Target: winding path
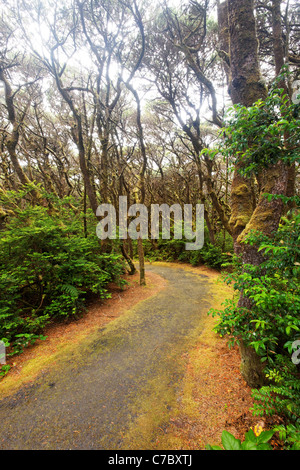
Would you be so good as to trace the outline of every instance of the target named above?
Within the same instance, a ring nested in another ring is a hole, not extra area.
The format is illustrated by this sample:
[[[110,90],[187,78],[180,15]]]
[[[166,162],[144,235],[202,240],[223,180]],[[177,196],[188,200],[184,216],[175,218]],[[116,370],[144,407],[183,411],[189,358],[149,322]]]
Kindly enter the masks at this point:
[[[148,427],[155,436],[155,429],[164,425],[176,396],[184,370],[186,353],[192,348],[202,328],[202,319],[210,306],[208,278],[204,275],[193,273],[185,269],[155,265],[149,265],[146,270],[159,274],[168,281],[167,287],[154,296],[143,301],[83,341],[77,349],[65,356],[53,367],[39,377],[32,385],[23,387],[17,393],[0,400],[0,418],[1,426],[0,449],[98,449],[115,450],[133,448],[142,448],[143,432]]]

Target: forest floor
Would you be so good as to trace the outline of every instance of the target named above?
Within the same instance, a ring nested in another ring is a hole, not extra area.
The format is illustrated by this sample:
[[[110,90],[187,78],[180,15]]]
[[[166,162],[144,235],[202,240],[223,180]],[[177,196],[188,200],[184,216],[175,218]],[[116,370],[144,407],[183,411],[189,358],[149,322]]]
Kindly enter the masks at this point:
[[[206,267],[193,267],[176,263],[147,263],[147,286],[139,286],[138,274],[127,277],[128,285],[123,291],[111,285],[112,297],[104,301],[91,303],[86,313],[75,322],[48,326],[46,333],[47,340],[38,342],[19,356],[10,359],[11,371],[0,383],[1,403],[8,432],[6,436],[2,434],[2,448],[29,448],[33,441],[35,448],[49,448],[54,438],[43,422],[55,418],[48,418],[44,403],[49,403],[49,389],[52,394],[59,380],[64,380],[48,373],[61,363],[61,357],[65,357],[63,364],[73,371],[73,378],[92,380],[95,363],[91,359],[89,364],[82,363],[83,351],[78,358],[74,352],[88,336],[94,349],[103,354],[111,347],[111,337],[99,341],[99,332],[105,332],[107,326],[123,316],[148,299],[155,303],[162,292],[166,303],[170,294],[170,303],[175,291],[171,289],[170,284],[178,285],[178,279],[183,279],[181,289],[189,297],[188,286],[201,278],[204,290],[201,299],[201,326],[196,327],[194,333],[184,329],[184,315],[180,326],[184,347],[172,352],[164,349],[156,335],[156,343],[152,344],[152,365],[158,378],[162,370],[170,370],[166,383],[160,383],[161,379],[150,381],[148,375],[139,379],[150,388],[138,384],[143,396],[135,407],[130,409],[134,424],[124,431],[117,445],[111,440],[101,444],[106,448],[128,448],[132,449],[201,450],[208,444],[219,444],[223,428],[243,440],[245,432],[258,423],[259,419],[254,417],[250,409],[252,405],[251,390],[241,376],[239,370],[240,360],[237,348],[229,349],[226,340],[212,331],[217,319],[207,315],[209,308],[220,308],[223,301],[234,294],[229,287],[219,282],[220,274]],[[12,444],[18,432],[16,423],[22,414],[22,405],[29,421],[34,417],[29,410],[32,404],[37,407],[37,413],[41,416],[42,442],[37,442],[39,430],[29,430],[26,444]],[[126,367],[129,379],[134,384],[134,372],[128,361]],[[11,410],[15,405],[18,416],[8,417],[5,409]],[[72,441],[67,448],[83,448],[86,442],[76,445]],[[107,396],[103,398],[103,409],[110,406]],[[114,422],[109,423],[111,435],[115,434]],[[194,312],[189,320],[187,311],[187,322],[197,321]],[[160,365],[161,355],[166,350],[166,359]],[[168,322],[159,328],[165,332],[168,328]],[[177,337],[179,333],[174,331],[176,344],[181,341]],[[78,431],[74,428],[71,433],[81,433],[78,420]],[[36,386],[43,391],[35,396]],[[147,307],[151,314],[150,304],[145,303],[143,308]],[[140,346],[146,350],[149,340],[145,341],[145,345]],[[116,393],[114,389],[106,392],[110,395]],[[164,402],[163,408],[155,401]],[[120,367],[115,374],[123,373]],[[103,379],[108,370],[103,369]],[[140,364],[143,371],[148,367]],[[73,404],[80,398],[75,396]],[[138,327],[132,322],[133,330]],[[146,324],[147,328],[151,331],[151,325]],[[191,303],[198,302],[191,297]],[[14,436],[9,434],[10,427]],[[69,401],[67,410],[72,405]],[[96,415],[90,419],[98,419]]]

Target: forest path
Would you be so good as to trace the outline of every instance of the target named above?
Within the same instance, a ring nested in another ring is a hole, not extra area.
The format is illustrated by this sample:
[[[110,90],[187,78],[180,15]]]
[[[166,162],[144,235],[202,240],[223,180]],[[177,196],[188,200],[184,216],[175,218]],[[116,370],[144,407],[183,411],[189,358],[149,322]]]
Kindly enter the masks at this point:
[[[203,328],[203,321],[210,306],[210,285],[208,276],[187,269],[157,264],[146,266],[146,271],[155,273],[167,280],[167,286],[156,295],[140,302],[117,318],[87,337],[75,348],[62,356],[56,364],[36,379],[30,386],[23,387],[17,392],[2,399],[0,403],[0,418],[1,426],[0,449],[138,449],[149,448],[149,438],[155,440],[155,433],[167,423],[169,414],[176,400],[176,394],[180,386],[186,365],[186,356],[193,347]]]

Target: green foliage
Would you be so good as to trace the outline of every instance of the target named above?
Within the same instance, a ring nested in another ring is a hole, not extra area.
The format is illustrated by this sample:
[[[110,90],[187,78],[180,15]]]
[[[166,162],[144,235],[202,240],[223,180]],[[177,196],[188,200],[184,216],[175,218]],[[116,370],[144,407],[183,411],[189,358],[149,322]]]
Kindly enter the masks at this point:
[[[223,253],[223,251],[221,247],[217,245],[212,245],[211,243],[207,243],[202,251],[202,257],[203,259],[205,264],[213,268],[218,269],[219,269],[224,265],[228,263],[231,263],[232,259],[231,254],[225,253]]]
[[[235,105],[229,109],[227,117],[227,124],[222,132],[224,140],[222,143],[222,148],[218,150],[225,156],[231,159],[234,154],[236,161],[243,162],[244,173],[248,174],[252,172],[256,173],[264,167],[274,164],[280,160],[289,164],[299,160],[299,137],[300,117],[296,111],[297,105],[290,102],[289,98],[284,94],[283,89],[276,88],[277,82],[272,86],[265,101],[259,100],[250,107]]]
[[[225,282],[232,284],[236,294],[234,299],[227,300],[222,311],[211,311],[211,315],[220,315],[220,320],[215,329],[222,336],[228,336],[230,346],[243,340],[247,346],[252,346],[264,364],[266,377],[268,384],[258,390],[253,390],[254,404],[253,413],[258,416],[280,414],[286,422],[285,431],[286,446],[300,447],[300,379],[299,370],[292,360],[293,346],[300,337],[300,244],[300,213],[295,211],[283,217],[277,231],[269,237],[259,233],[251,233],[245,242],[256,247],[263,256],[263,262],[258,266],[242,264],[240,259],[235,258],[235,271],[225,277]],[[238,106],[232,108],[227,127],[224,131],[224,147],[219,151],[225,156],[235,155],[235,161],[243,163],[243,174],[258,173],[264,168],[280,160],[289,165],[299,160],[299,118],[296,106],[284,95],[283,90],[277,89],[275,84],[265,101],[259,101],[249,108]],[[285,203],[292,202],[299,207],[299,197],[289,198],[282,195],[265,194],[270,202],[273,198],[279,198]],[[249,306],[241,308],[237,301],[240,297],[248,300],[242,304]]]
[[[222,336],[228,335],[230,344],[238,342],[242,339],[245,343],[252,346],[265,364],[265,371],[269,384],[258,390],[253,390],[253,396],[255,400],[253,411],[255,415],[268,416],[280,414],[296,427],[293,436],[297,436],[298,441],[293,443],[294,446],[300,445],[300,379],[297,365],[292,362],[293,344],[300,336],[300,268],[300,249],[299,245],[300,235],[300,214],[295,213],[287,217],[283,217],[277,233],[271,239],[254,233],[248,238],[248,243],[256,244],[264,254],[264,262],[259,266],[245,265],[241,266],[237,261],[235,273],[227,275],[225,279],[226,283],[232,283],[236,292],[247,297],[251,302],[251,308],[239,308],[235,299],[227,300],[222,311],[211,311],[211,314],[220,316],[220,320],[216,327],[216,331]]]
[[[14,215],[10,217],[5,229],[1,234],[0,247],[0,288],[1,292],[0,305],[0,338],[5,338],[10,344],[13,353],[20,352],[23,347],[34,342],[37,338],[41,338],[40,333],[51,320],[67,318],[80,312],[88,295],[95,294],[103,299],[108,296],[107,286],[110,281],[119,281],[123,271],[123,265],[119,255],[113,252],[109,254],[101,253],[99,242],[94,230],[86,239],[83,235],[82,214],[70,205],[70,200],[57,200],[51,195],[43,195],[47,200],[50,207],[34,206],[24,201],[27,194],[25,190],[19,193],[11,192],[1,196],[1,202],[4,207],[13,208]]]
[[[226,240],[226,254],[221,246],[223,240],[217,240],[216,246],[209,242],[205,241],[204,246],[201,250],[186,250],[185,245],[190,240],[182,239],[175,239],[165,240],[160,238],[154,246],[149,240],[144,242],[145,257],[150,261],[178,261],[188,263],[194,266],[204,264],[212,268],[219,270],[224,266],[222,265],[231,264],[232,260],[232,256],[230,252],[232,251],[232,241]],[[207,232],[205,235],[205,240],[207,240]]]
[[[3,365],[2,365],[0,369],[0,378],[5,376],[9,371],[11,368],[11,366],[7,364]]]
[[[284,425],[279,425],[274,428],[274,432],[278,433],[280,440],[284,442],[285,444],[285,448],[288,450],[300,450],[300,431],[299,426],[296,426],[292,424],[287,424],[286,426]]]
[[[259,251],[264,251],[265,261],[258,266],[236,264],[236,269],[234,273],[226,276],[225,281],[233,284],[235,290],[246,296],[251,300],[251,310],[237,308],[231,300],[222,313],[222,320],[217,329],[222,335],[231,334],[236,338],[240,337],[252,345],[261,356],[266,356],[271,360],[273,356],[273,350],[277,348],[281,350],[288,348],[299,335],[300,329],[300,301],[299,280],[300,272],[299,268],[300,254],[299,242],[300,232],[300,215],[296,214],[290,218],[283,218],[278,230],[272,239],[256,234],[252,234],[247,243],[257,244]]]
[[[223,448],[219,446],[213,445],[214,446],[208,445],[206,447],[207,450],[272,450],[272,446],[268,443],[273,436],[274,432],[272,431],[263,431],[257,436],[251,428],[245,435],[245,439],[242,443],[240,439],[235,438],[232,434],[225,430],[222,433],[222,437],[221,437]]]

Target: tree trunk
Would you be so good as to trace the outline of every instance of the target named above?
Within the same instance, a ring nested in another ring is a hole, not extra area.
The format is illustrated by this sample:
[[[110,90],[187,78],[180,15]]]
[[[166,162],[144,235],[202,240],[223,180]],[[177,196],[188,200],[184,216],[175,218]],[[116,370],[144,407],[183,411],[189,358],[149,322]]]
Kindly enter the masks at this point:
[[[90,177],[89,171],[87,165],[85,151],[82,134],[81,126],[80,125],[79,133],[79,137],[77,143],[78,150],[79,154],[79,161],[80,167],[83,177],[87,195],[92,209],[95,215],[97,210],[98,206],[96,194],[92,183]]]
[[[17,116],[16,112],[16,108],[14,102],[14,98],[15,94],[13,92],[9,82],[5,76],[4,69],[0,68],[0,81],[4,83],[5,98],[5,102],[7,109],[8,114],[8,118],[10,122],[12,127],[12,131],[9,138],[7,138],[6,142],[6,146],[13,166],[16,173],[22,185],[26,185],[31,182],[27,176],[19,162],[18,157],[16,151],[17,146],[19,142],[20,133],[20,129],[22,125],[26,115],[27,110],[29,106],[29,102],[20,116]],[[40,196],[36,190],[32,188],[31,193],[34,201],[38,201],[40,198]]]
[[[275,71],[277,76],[282,72],[282,68],[285,64],[285,47],[283,41],[283,32],[281,16],[281,6],[282,0],[272,0],[272,18],[273,40],[273,46],[275,65]],[[288,173],[287,190],[286,194],[289,198],[295,195],[295,189],[296,173],[295,162],[289,166]],[[283,88],[285,94],[289,96],[289,88],[287,84],[283,78],[278,84],[278,88]],[[286,205],[286,211],[296,207],[296,203],[291,202]],[[286,50],[288,50],[288,44],[286,44]]]
[[[246,0],[242,2],[235,0],[228,0],[228,12],[230,63],[230,75],[229,91],[233,104],[241,104],[245,106],[251,106],[257,99],[266,99],[266,89],[261,77],[258,58],[258,43],[254,13],[253,0]],[[240,248],[237,243],[237,239],[248,223],[254,210],[255,204],[254,205],[255,198],[253,192],[253,179],[242,176],[240,172],[244,166],[240,163],[236,165],[233,177],[231,196],[231,214],[230,225],[233,237],[236,252],[240,253]]]
[[[259,388],[265,384],[265,377],[263,371],[264,367],[258,356],[253,348],[246,346],[244,342],[240,341],[239,350],[241,358],[241,364],[240,368],[242,376],[244,377],[248,385],[252,388]]]
[[[132,260],[131,256],[127,253],[126,246],[126,240],[123,240],[122,243],[121,248],[122,254],[127,262],[129,266],[130,269],[129,274],[132,275],[136,273],[136,269]]]
[[[256,31],[256,24],[254,14],[254,0],[245,0],[241,3],[240,0],[228,0],[228,15],[230,38],[230,62],[231,74],[230,93],[233,103],[240,103],[245,106],[250,106],[259,99],[264,99],[266,96],[266,88],[261,76],[258,57],[258,41]]]
[[[100,187],[101,201],[103,203],[108,203],[108,156],[109,142],[108,131],[107,133],[105,129],[104,134],[106,135],[101,138],[100,137],[101,145],[101,183]],[[99,137],[101,136],[98,133]]]
[[[254,0],[246,0],[242,2],[235,0],[228,0],[228,19],[230,42],[230,76],[229,91],[234,104],[240,103],[245,106],[250,106],[259,99],[266,99],[266,89],[261,77],[258,56],[258,43],[254,13]],[[244,166],[240,163],[236,165],[232,184],[231,201],[232,214],[230,220],[236,253],[243,253],[243,263],[259,265],[263,259],[256,248],[242,243],[251,227],[269,234],[278,224],[281,212],[274,201],[270,203],[261,195],[266,191],[276,193],[283,189],[281,184],[276,188],[276,178],[280,177],[277,172],[278,168],[267,169],[262,176],[261,194],[257,205],[254,210],[253,183],[250,178],[243,177],[239,172]],[[262,364],[254,349],[241,341],[240,345],[241,361],[241,373],[250,387],[261,387],[265,381]],[[242,295],[239,300],[239,307],[252,308],[248,298]]]
[[[138,255],[139,261],[140,279],[140,285],[146,285],[145,272],[144,252],[143,246],[143,242],[141,237],[139,237],[137,241]]]
[[[237,239],[238,244],[242,244],[251,230],[257,230],[270,237],[278,228],[279,222],[284,210],[284,206],[281,200],[273,199],[269,201],[264,195],[266,193],[271,194],[286,195],[287,191],[291,191],[293,176],[293,168],[287,166],[283,162],[279,161],[275,165],[271,165],[260,173],[259,177],[260,185],[260,193],[258,202],[249,222],[244,230]],[[273,0],[272,17],[273,15],[273,30],[274,52],[276,74],[279,74],[284,64],[284,50],[282,42],[282,33],[280,8],[281,0]],[[262,385],[264,380],[261,365],[255,359],[255,353],[242,345],[241,349],[243,374],[249,384],[253,387],[257,387]],[[259,265],[263,260],[262,256],[257,250],[255,246],[244,245],[243,252],[243,263],[250,263],[254,265]],[[247,304],[247,300],[242,297],[239,302],[240,306]],[[287,93],[287,88],[283,80],[280,85]]]
[[[226,75],[227,81],[228,86],[231,80],[230,61],[230,39],[228,17],[228,6],[227,1],[222,3],[218,3],[218,26],[219,26],[218,30],[219,48],[218,52],[219,56],[223,59],[224,70]]]
[[[27,176],[24,172],[18,160],[16,153],[16,149],[19,139],[19,129],[22,123],[20,119],[18,123],[18,120],[16,114],[14,102],[14,95],[11,87],[8,81],[5,76],[4,71],[1,67],[0,70],[0,81],[4,83],[5,97],[5,102],[7,109],[8,114],[8,118],[12,126],[12,131],[9,138],[6,139],[6,146],[10,156],[11,161],[21,183],[21,184],[25,185],[31,183]]]
[[[215,235],[213,227],[211,223],[208,211],[207,211],[204,206],[204,217],[207,227],[209,234],[209,239],[211,244],[214,245],[216,244]]]
[[[142,158],[142,163],[140,172],[139,177],[139,187],[140,197],[138,197],[138,191],[135,192],[135,197],[136,203],[144,204],[145,200],[145,175],[147,164],[147,160],[146,149],[144,141],[143,127],[141,121],[141,109],[140,100],[137,91],[127,81],[126,85],[129,90],[133,95],[135,99],[137,107],[137,136],[139,140],[140,147]],[[140,275],[140,285],[146,285],[145,271],[144,254],[143,242],[140,236],[137,241]]]

